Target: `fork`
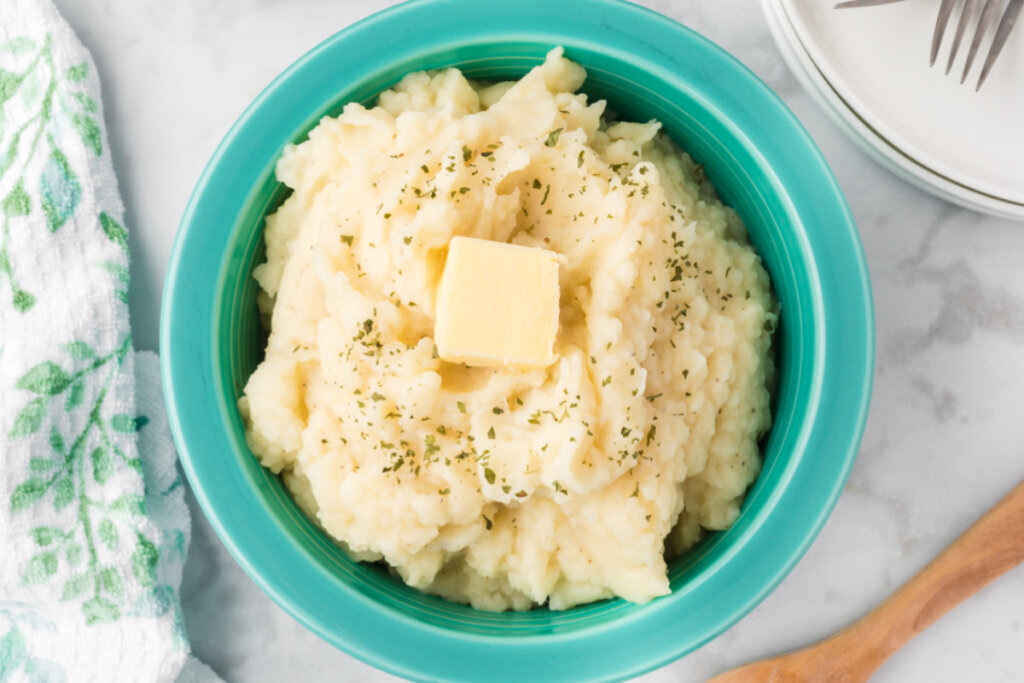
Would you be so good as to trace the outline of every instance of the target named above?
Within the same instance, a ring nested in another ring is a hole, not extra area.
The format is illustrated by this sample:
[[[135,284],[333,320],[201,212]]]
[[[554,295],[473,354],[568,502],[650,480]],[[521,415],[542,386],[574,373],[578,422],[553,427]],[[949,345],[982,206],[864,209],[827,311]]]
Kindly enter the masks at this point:
[[[1004,46],[1024,6],[1024,0],[1009,0],[998,24],[975,90],[979,90]],[[966,59],[960,82],[964,83],[983,39],[992,24],[1000,4],[1000,0],[986,0]],[[961,0],[942,0],[933,35],[929,64],[934,65],[952,13]],[[950,72],[967,26],[976,13],[980,0],[965,0],[958,24],[954,34],[953,41],[946,67],[946,74]]]
[[[950,73],[964,35],[971,20],[975,16],[980,0],[942,0],[934,30],[930,54],[930,65],[934,66],[953,11],[963,1],[963,8],[954,33],[953,42],[944,73]],[[997,25],[993,39],[981,71],[975,92],[981,88],[1002,50],[1024,7],[1024,0],[1009,0]],[[1002,0],[985,0],[967,56],[960,80],[961,84],[965,82],[983,40],[993,23]],[[836,5],[835,9],[845,9],[890,4],[904,0],[847,0]]]

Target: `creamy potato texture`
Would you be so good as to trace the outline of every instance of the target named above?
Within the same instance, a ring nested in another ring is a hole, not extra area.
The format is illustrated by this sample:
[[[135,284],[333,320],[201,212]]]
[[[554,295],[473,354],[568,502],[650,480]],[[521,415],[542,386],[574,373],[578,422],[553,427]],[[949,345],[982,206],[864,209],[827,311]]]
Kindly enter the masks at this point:
[[[352,555],[361,560],[385,560],[409,585],[487,610],[526,609],[545,602],[555,610],[615,595],[640,603],[669,592],[665,557],[693,545],[706,529],[726,529],[736,518],[743,495],[760,470],[758,439],[770,428],[769,389],[775,372],[768,348],[778,314],[767,276],[736,214],[721,204],[699,167],[663,134],[658,123],[617,123],[605,118],[605,105],[578,93],[586,72],[556,51],[518,82],[474,84],[455,69],[408,75],[369,109],[351,103],[338,118],[324,118],[303,143],[285,149],[276,174],[294,192],[266,222],[267,261],[255,271],[271,330],[265,358],[249,380],[240,403],[250,446],[265,467],[279,473],[302,508]],[[545,369],[472,368],[439,360],[433,340],[435,292],[450,239],[460,235],[546,248],[562,255],[557,360]]]

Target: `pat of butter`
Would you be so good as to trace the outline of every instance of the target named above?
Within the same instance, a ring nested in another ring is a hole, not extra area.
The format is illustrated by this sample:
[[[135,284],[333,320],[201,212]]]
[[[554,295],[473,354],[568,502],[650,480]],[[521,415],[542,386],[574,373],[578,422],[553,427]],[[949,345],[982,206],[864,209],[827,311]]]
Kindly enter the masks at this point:
[[[482,367],[541,368],[550,365],[556,358],[553,348],[559,321],[558,266],[563,257],[549,250],[465,237],[454,237],[450,242],[447,257],[438,288],[436,304],[435,341],[440,358],[450,362]]]

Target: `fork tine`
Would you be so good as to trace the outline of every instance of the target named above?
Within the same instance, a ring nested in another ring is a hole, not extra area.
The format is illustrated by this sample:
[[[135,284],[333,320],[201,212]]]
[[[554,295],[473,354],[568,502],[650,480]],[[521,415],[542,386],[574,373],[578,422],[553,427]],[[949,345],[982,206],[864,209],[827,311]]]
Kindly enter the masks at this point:
[[[933,35],[930,58],[930,65],[933,66],[936,60],[939,48],[951,14],[957,0],[942,0],[939,11]]]
[[[970,20],[974,15],[978,0],[966,0],[956,30],[954,37],[954,41],[950,52],[945,73],[948,75],[952,67],[964,34]]]
[[[1024,6],[1024,0],[1010,0],[1001,19],[977,84],[976,91],[980,89],[1000,53]]]
[[[994,17],[999,4],[997,0],[987,0],[976,28],[975,34],[969,49],[960,81],[963,84],[972,65],[981,43]]]

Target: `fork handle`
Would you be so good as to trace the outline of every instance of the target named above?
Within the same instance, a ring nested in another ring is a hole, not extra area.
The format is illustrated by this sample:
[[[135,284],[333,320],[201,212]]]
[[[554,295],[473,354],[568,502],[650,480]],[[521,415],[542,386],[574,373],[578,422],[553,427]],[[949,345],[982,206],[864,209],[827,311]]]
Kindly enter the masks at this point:
[[[1024,483],[1023,481],[921,571],[870,613],[822,644],[823,649],[840,661],[845,660],[848,681],[866,681],[885,660],[911,639],[964,600],[996,578],[1024,561]]]

